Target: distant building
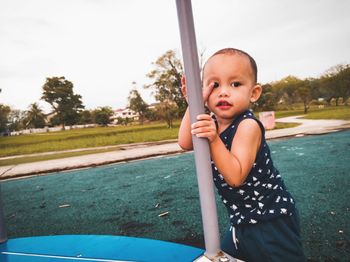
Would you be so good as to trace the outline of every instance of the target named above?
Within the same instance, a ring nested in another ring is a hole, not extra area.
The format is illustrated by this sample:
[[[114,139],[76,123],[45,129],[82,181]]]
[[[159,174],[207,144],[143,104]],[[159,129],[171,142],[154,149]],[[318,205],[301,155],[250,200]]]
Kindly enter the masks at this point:
[[[134,120],[138,120],[139,118],[139,114],[134,111],[128,108],[124,108],[126,109],[118,109],[114,110],[114,113],[112,117],[111,117],[114,124],[117,124],[118,122],[118,118],[126,119],[127,118]]]

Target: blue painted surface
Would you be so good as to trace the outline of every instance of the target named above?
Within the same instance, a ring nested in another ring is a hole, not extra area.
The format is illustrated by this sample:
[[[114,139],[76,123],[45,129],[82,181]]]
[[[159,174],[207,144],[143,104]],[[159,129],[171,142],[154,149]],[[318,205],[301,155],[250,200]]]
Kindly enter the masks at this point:
[[[176,261],[192,261],[203,254],[205,250],[189,246],[163,241],[140,238],[118,236],[96,235],[60,235],[56,236],[48,236],[34,237],[11,239],[0,245],[0,262],[31,262],[35,261],[39,262],[54,261],[113,261],[165,261],[169,262]]]

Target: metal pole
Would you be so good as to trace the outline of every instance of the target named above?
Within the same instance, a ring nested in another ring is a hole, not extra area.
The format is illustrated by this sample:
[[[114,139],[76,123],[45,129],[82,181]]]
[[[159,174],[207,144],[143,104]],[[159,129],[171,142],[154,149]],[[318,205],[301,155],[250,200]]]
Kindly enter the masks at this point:
[[[199,139],[193,135],[193,141],[195,156],[195,160],[199,192],[203,226],[205,245],[206,251],[204,255],[211,259],[215,257],[220,250],[219,229],[218,225],[214,186],[212,178],[211,161],[208,141],[205,139]],[[189,100],[189,106],[191,123],[196,122],[196,116],[205,112],[204,107],[201,84],[197,49],[191,2],[190,0],[176,0],[182,48],[186,78],[187,91]]]
[[[0,244],[6,242],[7,240],[7,235],[5,225],[3,209],[1,193],[1,183],[0,186]]]

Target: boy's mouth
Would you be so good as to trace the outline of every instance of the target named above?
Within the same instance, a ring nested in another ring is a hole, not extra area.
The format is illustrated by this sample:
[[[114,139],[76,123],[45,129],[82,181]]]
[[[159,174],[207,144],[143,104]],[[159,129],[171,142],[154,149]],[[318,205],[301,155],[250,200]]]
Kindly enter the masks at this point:
[[[216,105],[217,107],[222,108],[228,108],[232,106],[232,104],[224,100],[220,100]]]

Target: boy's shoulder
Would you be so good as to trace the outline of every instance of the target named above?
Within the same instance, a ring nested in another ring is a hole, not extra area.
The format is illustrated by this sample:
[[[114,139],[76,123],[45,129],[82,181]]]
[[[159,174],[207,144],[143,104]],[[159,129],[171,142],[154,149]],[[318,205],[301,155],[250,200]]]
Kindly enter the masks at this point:
[[[236,133],[239,134],[244,134],[245,136],[254,135],[261,135],[261,130],[260,126],[256,120],[256,119],[251,118],[248,118],[244,119],[238,124]]]

